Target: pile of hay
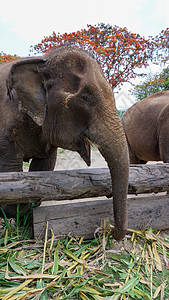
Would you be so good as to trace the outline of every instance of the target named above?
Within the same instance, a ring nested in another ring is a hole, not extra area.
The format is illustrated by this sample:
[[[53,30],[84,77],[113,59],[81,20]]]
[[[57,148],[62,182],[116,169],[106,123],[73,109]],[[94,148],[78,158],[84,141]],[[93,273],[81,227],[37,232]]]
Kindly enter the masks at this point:
[[[6,300],[23,299],[79,299],[86,300],[91,299],[98,300],[105,299],[109,300],[118,299],[169,299],[169,236],[155,231],[152,228],[147,231],[141,231],[131,230],[124,240],[118,243],[110,236],[108,227],[105,222],[102,227],[102,231],[97,230],[96,238],[92,240],[84,241],[82,237],[74,238],[70,236],[55,238],[51,229],[46,228],[46,234],[44,242],[26,239],[23,239],[23,233],[20,228],[9,226],[5,226],[1,229],[0,248],[0,299]],[[52,234],[52,238],[48,239],[49,229]]]

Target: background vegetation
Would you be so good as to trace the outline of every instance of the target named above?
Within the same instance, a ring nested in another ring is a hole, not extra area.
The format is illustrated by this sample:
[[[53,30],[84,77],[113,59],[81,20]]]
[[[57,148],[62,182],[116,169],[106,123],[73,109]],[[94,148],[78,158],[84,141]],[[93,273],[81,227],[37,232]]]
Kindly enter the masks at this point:
[[[137,101],[141,100],[149,96],[154,93],[162,91],[169,90],[169,68],[164,69],[161,74],[151,75],[152,74],[147,75],[144,81],[140,84],[135,86],[135,87],[132,91],[132,93]]]

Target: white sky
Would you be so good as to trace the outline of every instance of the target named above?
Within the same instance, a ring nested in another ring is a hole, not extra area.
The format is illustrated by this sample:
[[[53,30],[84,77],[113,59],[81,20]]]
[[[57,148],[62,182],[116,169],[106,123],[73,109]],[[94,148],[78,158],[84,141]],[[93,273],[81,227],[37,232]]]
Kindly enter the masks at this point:
[[[0,9],[0,50],[8,54],[16,54],[22,56],[26,56],[29,54],[30,46],[36,44],[41,41],[44,36],[51,35],[53,31],[62,33],[75,31],[85,28],[88,23],[94,25],[100,22],[108,23],[111,25],[117,25],[123,27],[127,27],[127,29],[135,33],[138,33],[143,36],[156,35],[163,29],[169,27],[169,0],[106,0],[102,1],[96,0],[87,0],[83,1],[77,0],[50,0],[46,1],[40,0],[30,0],[26,1],[20,0],[9,0],[1,2]]]

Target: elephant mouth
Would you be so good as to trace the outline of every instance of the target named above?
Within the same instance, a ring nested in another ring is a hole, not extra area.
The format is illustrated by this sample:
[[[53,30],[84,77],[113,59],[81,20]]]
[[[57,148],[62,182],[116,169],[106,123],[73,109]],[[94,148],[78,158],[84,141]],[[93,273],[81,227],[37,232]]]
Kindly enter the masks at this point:
[[[82,158],[86,163],[89,167],[91,164],[91,151],[90,140],[85,136],[84,136],[81,141],[80,148],[80,149],[79,153]]]

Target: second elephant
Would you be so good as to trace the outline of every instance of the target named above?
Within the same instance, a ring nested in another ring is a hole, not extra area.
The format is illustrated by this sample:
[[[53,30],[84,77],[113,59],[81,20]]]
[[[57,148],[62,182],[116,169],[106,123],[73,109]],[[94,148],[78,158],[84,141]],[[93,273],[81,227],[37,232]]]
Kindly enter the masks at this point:
[[[136,164],[145,163],[149,161],[158,161],[162,160],[165,164],[169,162],[169,91],[162,91],[154,94],[136,103],[123,114],[122,121],[123,127],[126,135],[128,144],[130,160],[130,164]]]

